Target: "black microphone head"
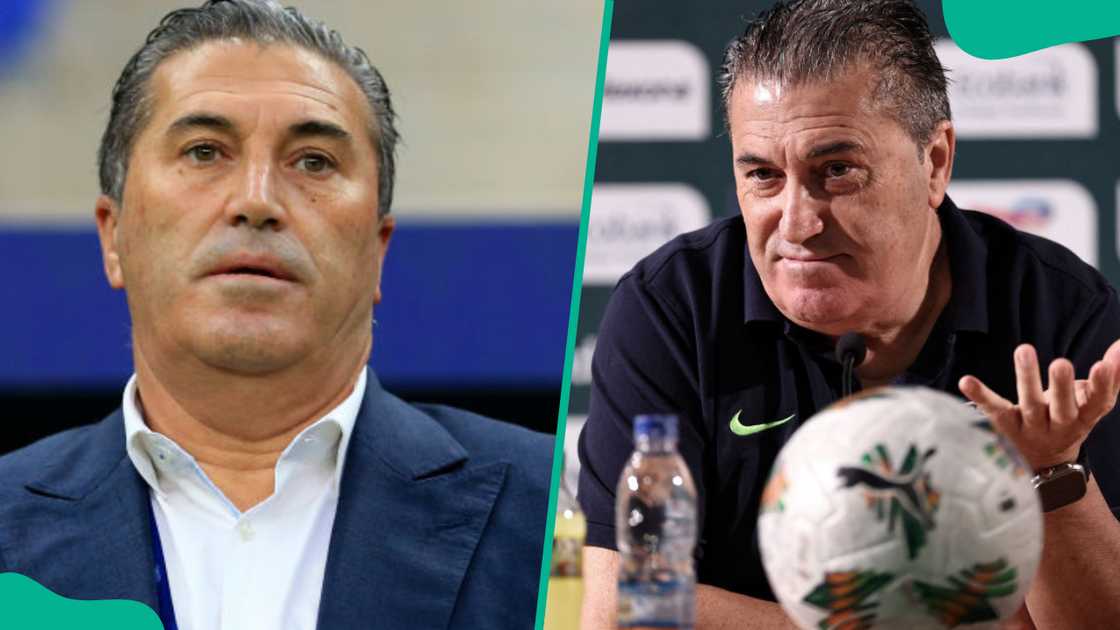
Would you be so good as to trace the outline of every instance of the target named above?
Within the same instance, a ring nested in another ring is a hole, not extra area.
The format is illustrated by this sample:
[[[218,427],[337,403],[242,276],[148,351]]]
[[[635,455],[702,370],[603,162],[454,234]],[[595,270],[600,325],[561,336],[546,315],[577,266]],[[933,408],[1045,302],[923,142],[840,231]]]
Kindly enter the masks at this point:
[[[862,363],[866,356],[866,345],[862,336],[855,332],[849,332],[840,336],[837,341],[835,349],[835,355],[838,362],[843,363],[848,356],[853,357],[853,367],[857,367]]]

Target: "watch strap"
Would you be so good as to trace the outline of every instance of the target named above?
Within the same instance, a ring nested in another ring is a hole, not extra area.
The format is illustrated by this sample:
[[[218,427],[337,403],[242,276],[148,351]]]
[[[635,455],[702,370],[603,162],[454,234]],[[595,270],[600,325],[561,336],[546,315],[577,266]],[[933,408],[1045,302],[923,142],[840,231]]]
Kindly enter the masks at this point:
[[[1084,497],[1087,491],[1088,472],[1086,467],[1076,462],[1066,462],[1039,471],[1032,479],[1032,484],[1038,493],[1043,513],[1050,512],[1075,502]]]

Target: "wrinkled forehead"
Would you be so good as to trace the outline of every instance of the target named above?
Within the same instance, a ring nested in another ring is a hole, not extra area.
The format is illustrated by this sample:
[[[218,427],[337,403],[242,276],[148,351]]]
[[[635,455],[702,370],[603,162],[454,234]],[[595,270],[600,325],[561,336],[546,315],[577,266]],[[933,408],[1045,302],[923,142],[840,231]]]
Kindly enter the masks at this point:
[[[879,96],[886,77],[882,72],[865,63],[846,65],[827,74],[815,75],[785,75],[761,72],[748,72],[739,77],[728,96],[727,104],[729,117],[736,100],[741,104],[746,101],[759,105],[780,105],[787,110],[809,113],[815,110],[839,113],[846,112],[855,115],[865,115],[879,113]]]
[[[868,79],[864,76],[854,75],[833,80],[805,81],[796,83],[772,78],[747,79],[740,82],[730,96],[727,113],[729,126],[733,137],[744,128],[772,127],[777,128],[793,127],[797,128],[826,126],[835,124],[870,123],[880,118],[878,109],[874,104]]]
[[[837,75],[831,79],[807,80],[796,82],[769,77],[743,77],[729,96],[727,111],[729,134],[734,145],[776,143],[817,144],[831,140],[856,143],[868,151],[884,144],[908,142],[909,137],[888,106],[877,97],[883,77],[865,68]]]
[[[258,112],[281,118],[324,118],[341,127],[356,137],[374,139],[373,112],[364,94],[347,71],[334,62],[313,51],[287,43],[261,44],[232,39],[210,41],[174,54],[160,63],[151,76],[148,90],[150,101],[147,128],[154,128],[191,110],[206,111],[234,116],[241,112]]]

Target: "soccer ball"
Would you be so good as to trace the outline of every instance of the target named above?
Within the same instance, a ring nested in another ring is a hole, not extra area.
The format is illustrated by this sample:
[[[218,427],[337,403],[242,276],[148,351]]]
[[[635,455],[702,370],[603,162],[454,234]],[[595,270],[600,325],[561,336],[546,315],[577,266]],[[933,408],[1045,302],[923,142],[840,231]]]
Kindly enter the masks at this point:
[[[772,588],[788,615],[803,628],[896,628],[995,627],[997,620],[1012,616],[1021,606],[1037,568],[1042,548],[1042,516],[1029,471],[1012,445],[999,435],[980,411],[947,394],[924,388],[890,388],[873,389],[840,401],[813,417],[797,431],[779,454],[762,495],[758,528],[763,563]]]

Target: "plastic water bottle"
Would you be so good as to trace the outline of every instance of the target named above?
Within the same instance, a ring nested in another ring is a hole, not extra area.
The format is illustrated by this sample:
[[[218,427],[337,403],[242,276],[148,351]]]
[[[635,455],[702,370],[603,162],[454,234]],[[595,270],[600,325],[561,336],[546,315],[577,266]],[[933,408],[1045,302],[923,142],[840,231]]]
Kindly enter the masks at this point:
[[[620,628],[662,628],[693,629],[695,577],[693,553],[697,538],[696,490],[687,467],[677,451],[677,417],[668,415],[645,415],[635,418],[634,427],[635,450],[622,474],[617,491],[616,516],[617,543],[621,558],[618,591],[618,624]]]
[[[582,551],[586,534],[586,520],[566,482],[566,475],[561,474],[555,521],[551,567],[548,585],[546,610],[543,630],[578,630],[583,591],[582,570]]]

